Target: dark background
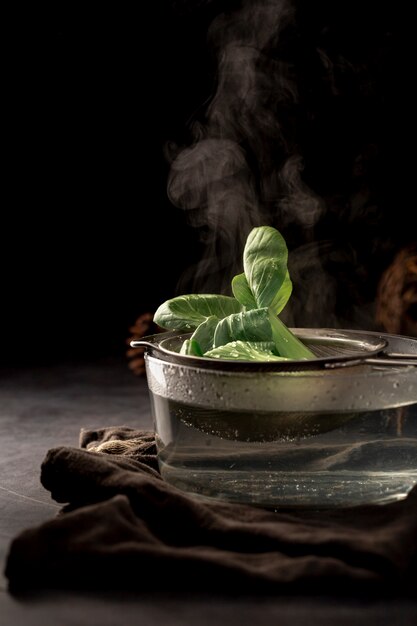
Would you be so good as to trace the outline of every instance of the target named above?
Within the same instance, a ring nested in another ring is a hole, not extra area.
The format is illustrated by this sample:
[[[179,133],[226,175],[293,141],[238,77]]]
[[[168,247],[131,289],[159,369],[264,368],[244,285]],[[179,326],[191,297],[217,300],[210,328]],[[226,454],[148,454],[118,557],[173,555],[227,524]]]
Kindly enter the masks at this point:
[[[4,365],[30,364],[124,354],[130,326],[141,312],[152,311],[164,300],[174,295],[179,277],[202,254],[197,233],[187,225],[184,213],[169,202],[166,191],[169,166],[163,151],[170,140],[187,146],[190,120],[200,118],[215,86],[215,62],[206,42],[206,29],[216,14],[239,3],[157,1],[134,8],[102,7],[90,11],[63,4],[49,12],[19,15],[8,31],[6,93],[8,112],[4,119],[6,142],[5,193],[2,214],[2,335],[1,360]],[[305,175],[311,187],[325,199],[330,209],[317,231],[320,238],[336,237],[354,242],[357,266],[334,266],[335,277],[349,285],[344,305],[353,297],[359,307],[373,301],[378,277],[400,247],[415,239],[412,173],[407,154],[412,144],[409,90],[412,75],[406,28],[409,18],[401,2],[385,7],[375,2],[322,2],[298,2],[296,68],[306,87],[301,106],[300,143],[306,162]],[[313,60],[318,46],[348,68],[339,82],[337,95],[331,93]],[[357,220],[340,225],[337,212],[351,201],[358,188],[370,191],[369,209]],[[358,155],[363,155],[360,174],[352,174]]]

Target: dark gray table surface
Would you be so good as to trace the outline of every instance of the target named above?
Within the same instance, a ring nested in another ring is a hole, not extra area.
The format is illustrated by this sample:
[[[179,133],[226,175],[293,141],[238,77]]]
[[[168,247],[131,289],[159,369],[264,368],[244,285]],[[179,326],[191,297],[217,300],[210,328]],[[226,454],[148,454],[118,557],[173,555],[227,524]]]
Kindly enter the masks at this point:
[[[190,596],[169,594],[137,595],[60,592],[45,592],[30,598],[18,599],[8,593],[6,580],[3,574],[6,556],[11,539],[25,528],[37,525],[55,516],[59,509],[41,485],[39,479],[40,465],[48,449],[60,445],[77,446],[80,429],[117,425],[123,425],[147,429],[152,429],[146,380],[133,377],[125,362],[106,361],[95,364],[68,365],[0,373],[0,590],[0,626],[63,625],[99,625],[162,624],[166,625],[207,624],[298,624],[343,625],[348,624],[417,625],[417,600],[395,599],[334,598],[324,595],[319,597],[233,597],[212,595],[207,581],[207,594]]]

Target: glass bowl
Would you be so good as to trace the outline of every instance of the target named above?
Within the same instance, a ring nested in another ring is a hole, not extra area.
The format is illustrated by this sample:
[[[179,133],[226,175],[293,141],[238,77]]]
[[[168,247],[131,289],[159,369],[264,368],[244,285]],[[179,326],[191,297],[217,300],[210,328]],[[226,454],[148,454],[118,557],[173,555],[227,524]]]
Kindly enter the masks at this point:
[[[366,363],[326,370],[286,371],[229,370],[218,361],[215,368],[207,369],[170,360],[160,353],[149,350],[144,355],[156,437],[158,460],[162,478],[169,483],[198,497],[212,498],[273,508],[324,508],[388,502],[404,498],[417,482],[417,367]],[[417,339],[395,335],[374,334],[385,339],[392,352],[417,355]]]

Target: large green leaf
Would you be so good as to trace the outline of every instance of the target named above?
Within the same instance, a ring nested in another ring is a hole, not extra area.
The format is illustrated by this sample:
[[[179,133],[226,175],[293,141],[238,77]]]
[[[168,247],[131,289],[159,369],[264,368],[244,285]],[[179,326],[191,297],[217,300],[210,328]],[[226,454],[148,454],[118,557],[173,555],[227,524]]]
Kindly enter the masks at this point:
[[[186,339],[183,343],[181,347],[180,354],[183,355],[187,355],[203,357],[203,353],[197,341],[194,340],[190,338],[191,339]]]
[[[245,341],[272,341],[272,331],[270,322],[268,308],[262,309],[254,309],[252,310],[230,315],[219,322],[216,328],[214,336],[214,348],[224,345],[232,341],[240,340]]]
[[[270,309],[266,308],[256,309],[231,315],[220,321],[217,325],[214,336],[214,348],[224,345],[234,341],[255,342],[273,342],[275,345],[275,351],[277,355],[292,359],[305,359],[314,358],[314,354],[302,343]]]
[[[272,335],[276,350],[279,355],[286,357],[290,359],[301,360],[315,358],[315,356],[304,343],[294,335],[280,319],[270,310],[269,313],[270,326],[272,331]]]
[[[154,321],[163,328],[181,331],[195,331],[190,340],[185,340],[180,353],[197,356],[210,353],[222,346],[239,343],[238,352],[246,352],[245,358],[249,358],[247,352],[250,348],[239,345],[243,343],[273,342],[274,346],[272,353],[277,356],[294,359],[305,359],[314,358],[314,354],[285,326],[277,316],[285,306],[292,292],[292,284],[287,268],[288,251],[284,239],[276,229],[268,226],[253,228],[248,237],[244,250],[243,263],[245,272],[234,277],[232,287],[235,298],[215,294],[191,295],[180,296],[167,301],[159,307],[154,316]],[[265,350],[250,345],[252,359],[265,360]],[[214,357],[219,358],[236,346],[229,345],[227,349],[215,351]]]
[[[270,309],[277,315],[283,310],[289,299],[291,295],[293,286],[290,277],[288,270],[285,277],[285,278],[280,288],[270,306]]]
[[[235,298],[221,295],[208,294],[200,295],[191,294],[176,297],[165,302],[158,308],[154,316],[154,322],[163,328],[182,331],[190,331],[195,329],[204,321],[209,317],[214,316],[221,319],[233,313],[236,313],[242,310],[242,306]]]
[[[255,228],[249,233],[244,250],[243,260],[245,273],[249,287],[258,308],[268,307],[272,304],[285,280],[287,272],[288,251],[284,238],[275,228],[265,226]]]
[[[214,316],[210,316],[198,326],[191,337],[191,340],[195,340],[200,347],[203,353],[213,348],[214,344],[214,336],[215,330],[219,322],[219,318]]]
[[[222,359],[266,361],[286,361],[286,358],[278,356],[273,353],[274,346],[274,342],[257,342],[233,341],[231,342],[208,351],[203,355],[206,357]]]

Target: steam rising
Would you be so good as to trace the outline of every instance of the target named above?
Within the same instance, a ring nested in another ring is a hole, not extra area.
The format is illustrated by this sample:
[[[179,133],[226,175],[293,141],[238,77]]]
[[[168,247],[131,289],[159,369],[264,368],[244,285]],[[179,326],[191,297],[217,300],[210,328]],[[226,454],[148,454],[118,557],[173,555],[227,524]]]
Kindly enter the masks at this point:
[[[290,0],[244,0],[238,11],[218,16],[210,26],[207,43],[215,53],[218,71],[215,92],[203,118],[193,123],[193,144],[177,151],[172,161],[168,184],[168,194],[171,202],[186,211],[191,225],[197,228],[206,251],[196,267],[189,268],[178,286],[178,292],[230,293],[230,279],[241,270],[242,253],[246,237],[253,226],[270,223],[286,235],[286,228],[298,229],[302,236],[297,249],[290,249],[289,266],[296,289],[283,317],[293,325],[327,325],[332,320],[327,313],[334,310],[334,284],[322,267],[321,254],[322,246],[314,242],[314,228],[324,211],[324,202],[303,180],[303,159],[294,137],[294,113],[298,98],[297,83],[292,65],[285,57],[285,35],[294,31],[294,10]]]
[[[250,170],[247,164],[244,151],[234,140],[209,137],[201,140],[193,146],[181,152],[172,165],[169,183],[169,196],[175,203],[188,211],[190,222],[201,230],[206,246],[206,253],[196,270],[192,268],[191,273],[196,276],[191,291],[218,292],[225,290],[230,282],[230,276],[219,283],[219,272],[224,269],[229,272],[236,269],[235,257],[237,249],[241,248],[242,240],[254,224],[260,224],[258,205]]]

